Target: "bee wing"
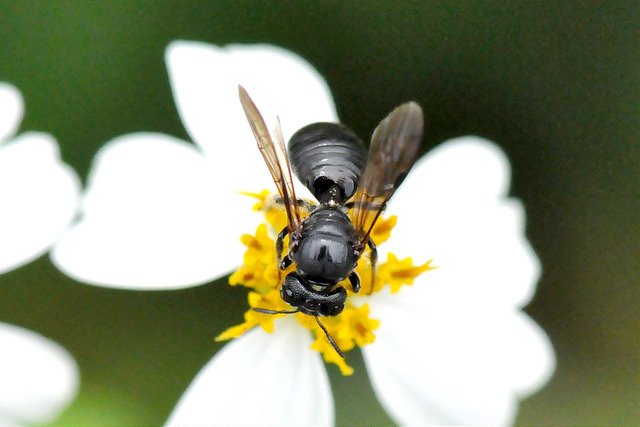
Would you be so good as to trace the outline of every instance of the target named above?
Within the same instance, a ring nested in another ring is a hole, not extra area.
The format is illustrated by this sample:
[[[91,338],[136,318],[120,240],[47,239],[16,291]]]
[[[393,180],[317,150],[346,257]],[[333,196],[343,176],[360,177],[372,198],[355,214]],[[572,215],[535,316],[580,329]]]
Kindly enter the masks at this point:
[[[352,199],[354,206],[352,214],[352,220],[362,243],[366,243],[372,228],[386,204],[404,179],[415,162],[423,131],[423,113],[421,108],[416,102],[408,102],[397,107],[378,125],[373,134],[366,166],[360,181],[357,191]]]
[[[279,120],[277,120],[276,127],[272,138],[262,116],[254,103],[244,88],[239,85],[239,98],[261,153],[268,167],[285,207],[288,220],[288,227],[290,232],[295,230],[301,225],[301,220],[293,183],[290,162],[287,154]]]

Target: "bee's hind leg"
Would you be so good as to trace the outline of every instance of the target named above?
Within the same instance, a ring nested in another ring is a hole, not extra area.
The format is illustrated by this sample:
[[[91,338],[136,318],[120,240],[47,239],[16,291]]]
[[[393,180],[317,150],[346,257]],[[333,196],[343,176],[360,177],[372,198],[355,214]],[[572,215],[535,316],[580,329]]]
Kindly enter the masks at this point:
[[[296,204],[297,203],[298,207],[303,209],[310,213],[311,212],[318,206],[306,200],[302,199],[296,199]],[[281,197],[277,197],[272,201],[276,204],[281,205],[285,205],[284,199]]]

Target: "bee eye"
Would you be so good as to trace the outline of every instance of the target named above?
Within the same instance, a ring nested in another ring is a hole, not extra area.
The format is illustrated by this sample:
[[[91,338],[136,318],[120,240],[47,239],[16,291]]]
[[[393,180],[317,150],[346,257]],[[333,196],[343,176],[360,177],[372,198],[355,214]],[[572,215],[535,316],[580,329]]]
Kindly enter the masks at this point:
[[[289,304],[295,307],[300,306],[303,300],[305,295],[304,288],[301,282],[299,277],[295,273],[291,273],[286,276],[284,281],[280,290],[280,294],[282,299]]]
[[[332,308],[331,305],[324,303],[322,303],[319,308],[319,312],[324,315],[328,315],[330,313]]]

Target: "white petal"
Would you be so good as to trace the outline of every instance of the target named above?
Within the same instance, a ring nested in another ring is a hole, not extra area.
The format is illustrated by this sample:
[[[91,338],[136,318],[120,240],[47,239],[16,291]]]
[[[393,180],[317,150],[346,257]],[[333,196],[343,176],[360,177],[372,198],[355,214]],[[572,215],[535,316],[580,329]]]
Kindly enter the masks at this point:
[[[200,284],[231,271],[242,258],[243,248],[239,241],[241,234],[253,232],[259,217],[250,213],[251,199],[238,195],[238,191],[257,191],[274,186],[254,141],[238,100],[237,85],[239,80],[249,88],[256,99],[264,98],[267,111],[272,107],[288,116],[292,131],[311,121],[335,119],[335,112],[327,86],[311,66],[292,53],[268,45],[219,48],[201,43],[175,42],[168,47],[166,55],[177,104],[186,126],[194,138],[207,152],[205,157],[185,143],[164,135],[141,134],[122,137],[105,147],[96,161],[84,206],[84,218],[54,251],[53,260],[65,272],[79,280],[99,285],[140,289],[168,289]],[[298,196],[309,194],[298,184]]]
[[[221,47],[199,42],[173,41],[166,50],[166,61],[176,103],[184,125],[194,141],[202,147],[208,155],[220,155],[221,140],[226,146],[239,143],[251,157],[257,154],[253,138],[238,99],[238,84],[243,85],[257,104],[268,126],[274,126],[277,114],[281,119],[284,135],[287,141],[291,134],[306,124],[318,121],[335,121],[337,117],[330,92],[324,80],[310,64],[294,53],[272,45],[232,45]]]
[[[319,354],[310,348],[311,336],[292,319],[281,319],[276,322],[276,331],[271,335],[258,328],[227,344],[201,371],[184,394],[168,420],[168,425],[333,425],[333,402],[327,375]]]
[[[417,163],[391,202],[390,212],[399,214],[399,220],[390,240],[383,247],[401,256],[411,256],[418,261],[432,258],[443,274],[448,275],[447,285],[450,292],[463,298],[479,301],[489,300],[494,301],[503,300],[505,304],[523,306],[531,299],[541,270],[539,261],[525,235],[525,213],[520,201],[504,197],[508,191],[509,167],[506,158],[497,146],[479,138],[467,137],[445,143]]]
[[[53,421],[59,414],[76,396],[79,384],[79,373],[73,357],[57,344],[31,331],[16,326],[0,323],[0,379],[0,425],[10,425],[43,423]]]
[[[53,251],[52,261],[63,271],[78,280],[92,284],[133,289],[169,289],[186,287],[204,283],[229,272],[241,261],[244,248],[240,242],[241,234],[254,231],[261,216],[250,211],[254,200],[236,193],[229,183],[234,178],[222,176],[193,145],[165,135],[140,133],[124,136],[114,140],[104,146],[94,162],[83,207],[84,217],[62,240]]]
[[[493,199],[505,196],[508,192],[511,171],[508,159],[499,147],[488,140],[474,136],[466,136],[446,141],[429,152],[425,157],[428,164],[422,174],[424,195],[441,200],[453,199],[464,203],[470,200],[481,200]]]
[[[21,93],[13,86],[6,83],[0,82],[0,143],[14,135],[21,121],[24,114],[24,102]]]
[[[504,351],[511,362],[504,367],[512,370],[504,375],[511,383],[515,393],[519,396],[526,397],[536,392],[549,382],[556,368],[556,361],[553,346],[546,334],[532,319],[522,312],[516,312],[514,316],[505,327],[506,331],[502,344],[508,346]]]
[[[419,259],[434,258],[438,269],[424,274],[411,286],[392,296],[384,292],[371,298],[372,316],[382,320],[375,343],[363,350],[376,392],[390,414],[401,424],[504,424],[512,422],[515,416],[518,398],[531,393],[548,381],[555,366],[553,350],[543,331],[516,308],[531,299],[541,267],[524,234],[524,209],[518,201],[507,198],[509,169],[505,156],[497,147],[482,139],[469,137],[445,143],[418,163],[399,191],[390,209],[401,215],[388,246]],[[417,210],[416,200],[422,200],[425,206]]]
[[[536,390],[548,380],[555,366],[552,348],[543,332],[521,312],[472,304],[461,304],[452,299],[449,304],[441,299],[430,298],[416,288],[404,290],[398,295],[379,295],[372,303],[372,316],[382,319],[375,343],[362,349],[375,392],[389,414],[400,424],[417,425],[486,425],[499,425],[511,423],[515,417],[518,399]]]
[[[1,146],[0,153],[0,208],[0,273],[17,268],[43,254],[63,232],[74,217],[77,207],[79,191],[79,182],[75,173],[65,164],[61,162],[57,143],[51,135],[33,132],[27,132]]]

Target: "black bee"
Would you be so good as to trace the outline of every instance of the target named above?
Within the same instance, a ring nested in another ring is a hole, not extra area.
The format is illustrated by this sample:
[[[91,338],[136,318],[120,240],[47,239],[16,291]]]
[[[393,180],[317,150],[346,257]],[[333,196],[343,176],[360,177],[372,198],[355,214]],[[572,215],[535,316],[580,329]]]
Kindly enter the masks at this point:
[[[276,185],[288,219],[288,225],[279,233],[276,243],[278,266],[282,271],[295,262],[297,271],[287,274],[280,289],[282,299],[296,309],[288,311],[279,311],[257,308],[253,310],[269,314],[301,312],[313,316],[336,351],[342,353],[317,316],[337,316],[345,307],[347,291],[337,283],[348,278],[355,293],[360,290],[360,280],[355,270],[358,261],[367,245],[371,250],[372,280],[375,274],[377,250],[369,234],[386,204],[415,162],[423,131],[423,114],[419,105],[414,102],[405,103],[394,109],[378,126],[373,133],[368,154],[360,139],[344,125],[333,123],[313,123],[298,130],[289,141],[290,164],[279,122],[271,136],[259,111],[243,87],[239,85],[239,98],[258,145]],[[291,171],[291,164],[297,177],[314,195],[320,205],[310,207],[311,213],[303,221],[300,214],[300,204],[304,203],[296,198]],[[283,240],[288,234],[290,239],[288,253],[282,258]],[[348,215],[348,208],[353,208],[352,217]]]

